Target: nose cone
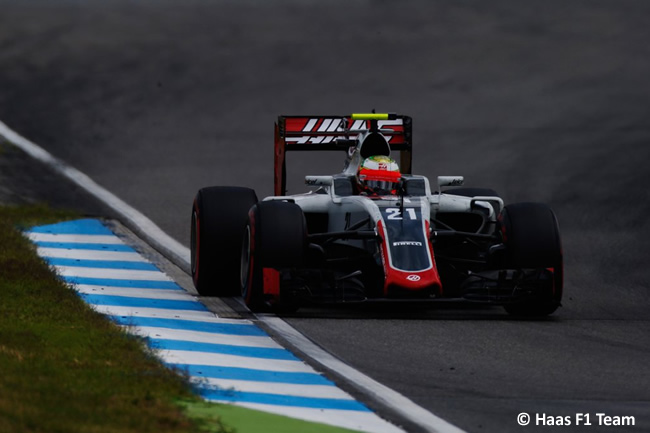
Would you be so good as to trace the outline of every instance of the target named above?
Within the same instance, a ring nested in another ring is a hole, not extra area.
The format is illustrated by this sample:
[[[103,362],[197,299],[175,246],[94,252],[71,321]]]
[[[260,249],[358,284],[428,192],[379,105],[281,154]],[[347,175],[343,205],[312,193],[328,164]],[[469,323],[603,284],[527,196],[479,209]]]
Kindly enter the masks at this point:
[[[388,207],[385,211],[385,220],[378,223],[379,233],[382,233],[382,258],[385,278],[384,283],[384,296],[389,297],[433,297],[441,295],[443,289],[436,265],[431,243],[425,235],[428,231],[428,223],[421,220],[421,211],[405,212],[403,217]]]
[[[384,292],[387,297],[436,297],[442,295],[442,285],[436,268],[434,267],[427,270],[418,272],[407,272],[394,269],[387,269],[384,287]]]

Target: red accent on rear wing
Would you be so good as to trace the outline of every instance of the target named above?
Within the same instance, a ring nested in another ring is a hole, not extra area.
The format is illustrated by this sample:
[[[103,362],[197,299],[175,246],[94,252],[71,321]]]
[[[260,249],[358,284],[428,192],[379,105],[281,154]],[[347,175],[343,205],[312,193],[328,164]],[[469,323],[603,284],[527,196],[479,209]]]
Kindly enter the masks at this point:
[[[285,195],[286,191],[286,163],[285,152],[292,150],[313,151],[348,150],[349,144],[338,144],[336,139],[354,139],[360,131],[370,129],[372,120],[354,120],[348,115],[323,115],[317,116],[303,115],[301,116],[279,116],[275,128],[274,171],[274,194],[278,196]],[[412,158],[412,117],[401,115],[393,115],[389,120],[376,120],[378,131],[386,137],[392,150],[400,151],[400,166],[402,173],[409,174],[411,170]]]

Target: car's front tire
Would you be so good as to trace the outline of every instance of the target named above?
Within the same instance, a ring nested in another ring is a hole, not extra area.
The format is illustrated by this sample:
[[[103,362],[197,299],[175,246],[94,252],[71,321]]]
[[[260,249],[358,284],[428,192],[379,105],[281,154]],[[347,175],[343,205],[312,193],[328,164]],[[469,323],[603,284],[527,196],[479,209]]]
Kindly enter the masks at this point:
[[[303,265],[307,252],[307,234],[305,218],[301,208],[294,203],[279,201],[262,201],[250,209],[248,221],[242,237],[241,274],[241,294],[247,306],[253,311],[262,311],[270,307],[278,311],[287,311],[295,307],[290,300],[280,297],[269,304],[264,294],[264,268],[277,269],[298,267]]]
[[[538,297],[505,306],[506,311],[511,315],[527,317],[538,317],[550,315],[560,306],[563,290],[563,256],[559,228],[556,216],[550,207],[541,203],[518,203],[505,206],[499,219],[500,227],[506,251],[506,267],[520,269],[553,269],[553,280],[548,289]]]
[[[195,198],[192,209],[191,232],[191,271],[194,285],[201,296],[235,296],[239,294],[240,271],[241,241],[248,217],[248,211],[257,201],[257,196],[252,189],[240,187],[224,187],[217,186],[203,188],[199,190]]]

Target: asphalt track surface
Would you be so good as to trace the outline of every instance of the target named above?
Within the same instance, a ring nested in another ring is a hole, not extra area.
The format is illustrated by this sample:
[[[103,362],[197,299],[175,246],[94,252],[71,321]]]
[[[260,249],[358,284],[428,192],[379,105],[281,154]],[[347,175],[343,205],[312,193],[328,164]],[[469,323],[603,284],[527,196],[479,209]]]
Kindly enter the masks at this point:
[[[255,188],[260,198],[272,192],[272,127],[277,114],[347,113],[372,109],[410,114],[414,120],[414,172],[428,176],[464,174],[469,185],[496,188],[507,202],[538,201],[548,202],[558,214],[564,243],[566,280],[564,306],[550,320],[517,322],[498,309],[386,307],[349,310],[307,310],[285,320],[341,359],[461,428],[471,432],[570,431],[650,431],[650,221],[650,4],[646,0],[588,1],[330,1],[90,1],[0,0],[0,119],[130,203],[179,240],[188,244],[190,207],[195,190],[205,185],[243,185]],[[290,174],[327,174],[341,169],[342,155],[289,155]],[[515,417],[521,412],[573,417],[570,427],[519,427]],[[636,417],[635,427],[599,426],[595,414]],[[591,413],[592,427],[575,426],[575,413]],[[290,190],[300,192],[300,182],[293,180]]]

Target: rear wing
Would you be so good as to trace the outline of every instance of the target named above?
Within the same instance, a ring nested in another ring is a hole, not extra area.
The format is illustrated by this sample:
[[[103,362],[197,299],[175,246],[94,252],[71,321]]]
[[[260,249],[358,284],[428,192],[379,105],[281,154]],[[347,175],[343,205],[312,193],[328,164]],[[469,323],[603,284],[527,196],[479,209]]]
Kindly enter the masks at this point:
[[[325,115],[315,116],[309,115],[287,116],[279,116],[275,128],[274,171],[274,195],[279,196],[286,194],[286,152],[295,150],[300,151],[318,151],[342,150],[346,151],[357,144],[356,135],[369,131],[376,131],[384,135],[392,150],[400,152],[400,168],[403,173],[410,174],[412,163],[412,117],[390,113],[364,113],[347,115]]]

